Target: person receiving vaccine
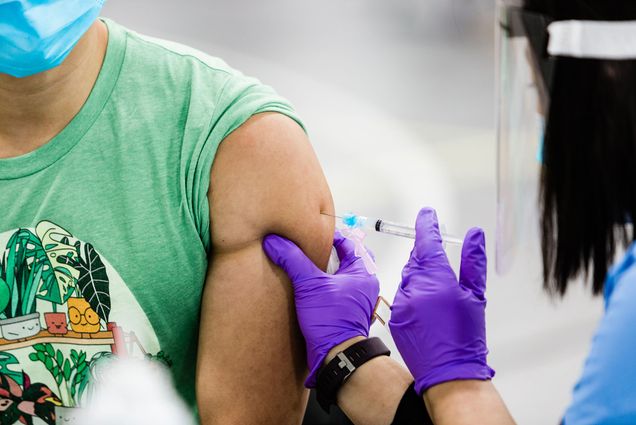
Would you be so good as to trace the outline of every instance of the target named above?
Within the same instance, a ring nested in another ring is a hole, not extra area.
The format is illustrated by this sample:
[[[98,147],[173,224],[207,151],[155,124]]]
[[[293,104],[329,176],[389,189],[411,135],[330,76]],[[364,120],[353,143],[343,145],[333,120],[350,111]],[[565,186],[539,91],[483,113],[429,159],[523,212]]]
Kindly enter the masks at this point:
[[[497,19],[499,76],[498,175],[498,199],[496,268],[503,275],[521,255],[528,229],[540,228],[544,287],[550,295],[559,296],[580,276],[589,280],[592,295],[602,295],[606,306],[569,406],[563,406],[563,425],[636,423],[636,327],[636,251],[633,222],[636,210],[636,6],[632,2],[597,0],[528,0],[499,2]],[[276,235],[268,236],[262,245],[271,259],[286,271],[294,285],[299,324],[305,337],[311,373],[305,385],[316,388],[324,406],[338,405],[355,424],[510,424],[515,423],[491,380],[495,372],[488,366],[485,319],[486,261],[484,232],[472,228],[464,239],[460,270],[456,276],[446,258],[434,210],[424,208],[417,217],[415,246],[402,272],[402,278],[393,302],[389,328],[410,374],[391,361],[383,345],[367,335],[379,287],[376,278],[368,274],[348,242],[337,235],[335,241],[342,265],[335,275],[327,275],[312,265],[293,243]]]
[[[335,224],[319,212],[333,212],[329,188],[301,122],[290,103],[265,84],[230,67],[225,61],[177,43],[145,36],[101,16],[105,0],[0,0],[0,423],[78,423],[77,414],[87,406],[102,382],[110,377],[108,365],[115,358],[148,358],[169,368],[176,396],[184,400],[188,411],[200,424],[299,424],[303,419],[309,393],[303,386],[305,366],[303,341],[294,318],[292,289],[282,273],[267,265],[260,239],[273,230],[297,241],[317,264],[327,265]],[[192,12],[192,2],[174,3],[173,23]],[[140,414],[153,407],[127,400]],[[157,20],[153,1],[143,15]]]

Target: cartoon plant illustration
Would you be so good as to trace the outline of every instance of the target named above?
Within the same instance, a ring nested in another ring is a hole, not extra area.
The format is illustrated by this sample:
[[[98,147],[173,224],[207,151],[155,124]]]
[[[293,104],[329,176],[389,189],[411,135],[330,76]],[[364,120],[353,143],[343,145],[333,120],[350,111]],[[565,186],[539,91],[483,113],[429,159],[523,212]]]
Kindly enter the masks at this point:
[[[82,337],[90,337],[90,334],[94,334],[100,332],[100,318],[85,298],[70,298],[68,301],[68,310],[69,320],[74,331],[82,334]]]
[[[11,366],[15,365],[19,365],[18,359],[12,354],[8,352],[0,352],[0,373],[13,379],[20,385],[24,384],[23,383],[23,374],[21,371],[19,372],[12,369]]]
[[[48,332],[54,335],[59,336],[65,335],[68,331],[68,327],[67,318],[65,313],[53,312],[44,312],[45,324],[46,322]]]
[[[46,423],[51,425],[55,424],[55,406],[61,406],[61,401],[46,385],[39,383],[32,384],[27,374],[23,372],[22,384],[20,384],[10,376],[0,373],[0,424],[13,424],[18,422],[24,424],[33,425],[33,417],[38,417]]]
[[[70,359],[64,356],[61,350],[55,350],[51,344],[47,343],[45,344],[36,344],[32,347],[35,351],[29,354],[29,358],[33,361],[43,363],[46,368],[52,376],[58,387],[59,393],[64,405],[68,407],[75,407],[79,405],[90,378],[90,360],[87,360],[85,351],[81,351],[71,350]]]
[[[38,262],[46,266],[37,293],[38,298],[52,302],[60,305],[64,304],[71,295],[76,286],[80,273],[72,264],[79,254],[75,246],[70,244],[69,239],[73,237],[67,230],[49,221],[42,221],[37,224],[35,231],[38,244],[34,243],[33,253]]]
[[[93,386],[94,382],[97,378],[94,372],[98,365],[114,358],[114,354],[107,352],[100,352],[95,354],[91,359],[87,359],[86,352],[73,349],[70,352],[70,358],[67,358],[59,349],[55,350],[51,344],[46,343],[33,345],[34,352],[29,354],[29,358],[33,361],[43,363],[55,381],[62,401],[64,406],[69,407],[76,407],[80,406],[83,399],[91,394],[94,390]]]
[[[19,229],[12,235],[0,260],[0,325],[5,339],[24,339],[37,334],[40,330],[39,313],[36,313],[36,298],[51,302],[53,313],[45,313],[45,321],[54,334],[65,334],[67,329],[66,321],[57,312],[56,306],[68,303],[71,310],[71,296],[75,296],[73,314],[76,322],[72,324],[75,331],[86,334],[99,332],[100,328],[106,326],[111,308],[108,276],[104,264],[99,255],[91,244],[83,244],[79,241],[71,243],[73,237],[68,231],[49,221],[42,221],[37,225],[34,233],[27,229]]]
[[[28,375],[23,371],[12,370],[11,366],[19,365],[18,359],[12,354],[8,352],[0,352],[0,424],[12,424],[18,421],[25,424],[33,424],[31,416],[36,416],[50,424],[55,423],[55,408],[62,406],[62,401],[46,385],[37,383],[32,384]]]
[[[50,301],[55,309],[55,304],[64,304],[74,291],[80,272],[72,266],[72,262],[78,254],[75,246],[70,244],[68,240],[70,233],[49,221],[42,221],[36,227],[36,234],[27,229],[18,229],[10,238],[5,249],[0,270],[0,309],[5,318],[12,318],[35,313],[35,298]]]
[[[44,264],[39,262],[35,250],[41,245],[39,240],[33,233],[26,229],[19,229],[9,239],[0,264],[0,288],[2,312],[0,318],[5,319],[28,315],[35,312],[35,297],[44,269]]]
[[[90,243],[85,243],[82,251],[80,242],[75,243],[76,256],[63,258],[61,261],[79,271],[75,295],[86,300],[89,306],[83,306],[83,302],[77,307],[79,314],[85,314],[86,323],[83,325],[95,325],[89,318],[91,313],[96,315],[102,320],[104,325],[108,322],[111,308],[111,303],[109,291],[109,281],[105,266],[98,253]],[[80,322],[74,323],[73,318],[70,314],[70,301],[69,304],[69,316],[74,329],[79,332],[85,332],[90,333],[93,331],[87,330],[83,331],[75,329]]]
[[[47,270],[47,263],[37,256],[38,249],[41,245],[39,239],[33,233],[26,229],[19,229],[10,238],[0,261],[0,328],[5,339],[12,340],[26,339],[37,334],[40,330],[39,312],[37,314],[35,300],[38,288]]]

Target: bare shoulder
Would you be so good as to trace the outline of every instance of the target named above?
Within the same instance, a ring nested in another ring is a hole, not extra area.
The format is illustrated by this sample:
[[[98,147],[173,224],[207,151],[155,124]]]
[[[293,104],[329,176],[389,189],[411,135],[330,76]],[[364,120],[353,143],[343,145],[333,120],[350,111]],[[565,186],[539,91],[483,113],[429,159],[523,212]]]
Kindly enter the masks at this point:
[[[318,266],[326,267],[333,238],[334,221],[319,212],[333,210],[330,192],[317,159],[306,135],[296,122],[280,114],[266,113],[255,115],[225,139],[219,148],[212,168],[209,194],[212,248],[212,256],[202,300],[197,372],[197,396],[202,423],[289,424],[299,423],[305,408],[307,392],[302,388],[306,370],[304,346],[295,315],[293,290],[285,274],[269,262],[261,246],[263,235],[276,233],[295,241]],[[279,358],[289,359],[280,364]]]
[[[323,256],[332,240],[324,235],[333,235],[333,221],[319,212],[333,212],[333,204],[330,192],[321,168],[307,136],[297,123],[284,115],[275,113],[256,114],[225,139],[219,148],[212,170],[209,196],[213,250],[218,253],[237,250],[258,240],[268,233],[275,233],[288,237],[300,245],[308,254],[319,253],[313,260],[320,264],[327,261]]]

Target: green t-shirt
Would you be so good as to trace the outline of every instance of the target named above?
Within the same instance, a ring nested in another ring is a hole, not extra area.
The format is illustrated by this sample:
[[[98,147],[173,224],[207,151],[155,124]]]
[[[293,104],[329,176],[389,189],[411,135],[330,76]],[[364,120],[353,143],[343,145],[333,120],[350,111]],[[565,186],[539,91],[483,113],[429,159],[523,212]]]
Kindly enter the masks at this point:
[[[270,111],[283,113],[298,121],[291,106],[268,87],[228,67],[223,61],[178,44],[144,37],[106,20],[109,31],[107,51],[101,72],[87,102],[68,126],[47,144],[24,156],[0,160],[0,301],[0,373],[22,387],[42,383],[66,406],[83,406],[93,384],[87,371],[118,353],[154,357],[171,365],[176,388],[193,407],[195,402],[194,384],[200,304],[207,267],[210,242],[208,192],[212,162],[220,142],[255,113]],[[8,417],[0,417],[0,423],[11,423]]]

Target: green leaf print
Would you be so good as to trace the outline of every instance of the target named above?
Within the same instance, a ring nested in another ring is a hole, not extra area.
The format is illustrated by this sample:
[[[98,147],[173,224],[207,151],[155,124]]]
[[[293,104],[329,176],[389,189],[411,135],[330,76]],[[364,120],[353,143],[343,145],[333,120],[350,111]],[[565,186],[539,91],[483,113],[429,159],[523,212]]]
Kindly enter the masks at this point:
[[[4,313],[6,317],[15,317],[22,314],[18,310],[20,303],[22,284],[22,280],[27,259],[26,255],[27,251],[27,246],[32,235],[31,232],[25,229],[19,229],[12,235],[7,244],[3,257],[4,271],[3,269],[4,281],[8,287],[10,294],[10,302],[6,307]]]
[[[65,380],[68,381],[70,380],[71,370],[71,368],[70,363],[68,359],[65,359],[63,369],[63,375]]]
[[[29,276],[26,283],[26,286],[23,293],[24,297],[22,300],[22,306],[21,306],[23,314],[29,314],[34,313],[36,309],[35,300],[36,293],[42,276],[42,272],[45,267],[34,265],[30,270]]]
[[[105,266],[97,252],[91,244],[85,243],[82,255],[78,255],[78,260],[68,259],[62,261],[69,263],[80,273],[77,285],[80,293],[102,320],[108,322],[111,307],[111,303],[109,291],[109,281]],[[77,252],[80,252],[79,241],[76,245]]]
[[[54,366],[52,358],[47,356],[46,358],[45,356],[45,363],[44,361],[46,368],[50,371],[52,371]]]
[[[19,265],[23,263],[26,258],[26,244],[25,239],[28,239],[29,230],[19,229],[12,235],[7,244],[3,257],[4,271],[3,273],[5,282],[7,283],[11,291],[13,291],[17,281],[17,274]]]
[[[52,345],[48,343],[47,343],[43,346],[45,346],[45,350],[47,354],[51,357],[55,357],[55,350],[54,350]]]
[[[77,255],[74,246],[69,243],[69,238],[73,238],[70,233],[61,227],[48,221],[41,221],[36,227],[36,233],[40,240],[39,248],[37,253],[38,257],[43,264],[46,262],[49,267],[44,267],[41,281],[37,291],[37,297],[58,304],[64,304],[72,294],[76,286],[77,280],[79,276],[79,271],[74,268],[72,264]],[[72,261],[64,261],[69,258]]]
[[[109,352],[98,352],[88,362],[86,352],[71,349],[69,358],[65,357],[63,352],[59,349],[55,350],[50,342],[43,344],[36,344],[33,346],[34,352],[29,354],[29,358],[33,361],[43,363],[58,386],[59,394],[64,406],[71,407],[75,407],[80,405],[85,392],[92,387],[92,377],[91,370],[96,367],[97,363],[113,359],[114,355]]]
[[[9,303],[10,299],[10,295],[11,295],[9,286],[1,276],[0,279],[0,311],[6,310],[5,309]]]
[[[36,312],[36,305],[35,300],[36,296],[46,299],[50,299],[42,288],[47,286],[58,287],[50,283],[56,279],[56,272],[38,236],[27,229],[18,229],[10,238],[5,249],[2,261],[2,278],[4,285],[0,284],[0,307],[5,303],[1,302],[6,296],[7,289],[11,300],[3,309],[3,317],[7,318],[27,315]]]
[[[19,385],[23,385],[23,375],[22,371],[18,372],[12,369],[8,366],[15,365],[19,365],[19,362],[16,357],[12,354],[8,352],[0,352],[0,373],[4,375],[8,376],[15,380]]]

